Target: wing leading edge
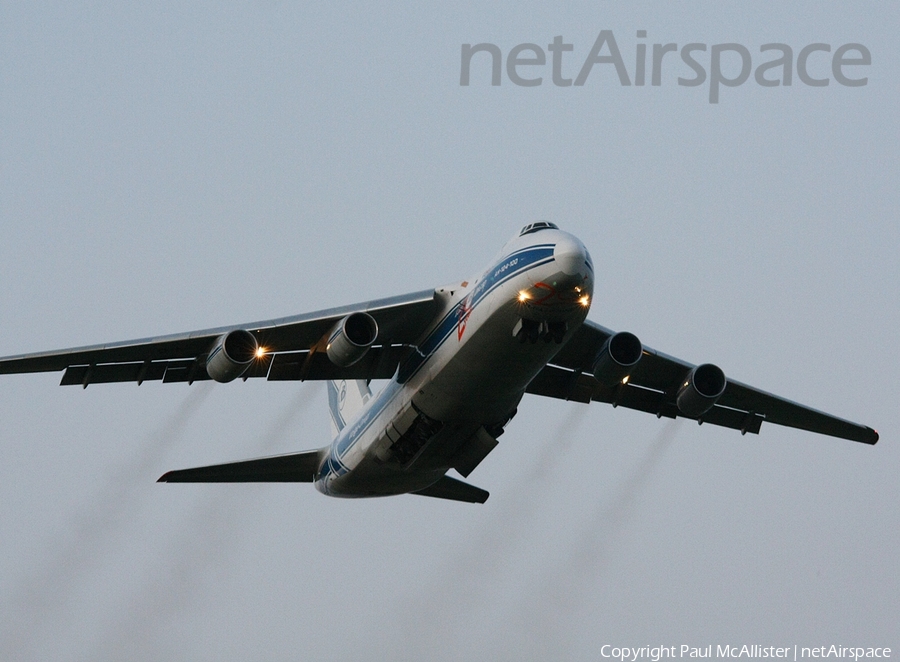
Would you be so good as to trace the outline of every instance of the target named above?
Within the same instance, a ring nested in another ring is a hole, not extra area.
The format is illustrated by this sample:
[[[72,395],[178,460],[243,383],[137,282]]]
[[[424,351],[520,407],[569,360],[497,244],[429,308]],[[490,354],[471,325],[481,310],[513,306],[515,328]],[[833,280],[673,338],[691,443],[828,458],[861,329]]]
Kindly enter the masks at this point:
[[[206,358],[215,343],[223,334],[238,330],[248,330],[266,351],[264,356],[254,361],[243,377],[265,377],[271,380],[304,379],[370,379],[389,378],[396,367],[432,320],[437,309],[433,289],[419,292],[289,317],[165,336],[0,358],[0,374],[65,371],[60,384],[86,386],[94,383],[160,381],[167,382],[190,382],[209,379],[206,369]],[[324,337],[344,316],[356,312],[366,312],[374,318],[378,326],[378,335],[374,345],[360,361],[346,368],[339,368],[317,351]]]
[[[874,429],[836,417],[732,380],[727,380],[724,392],[711,409],[699,416],[685,415],[676,405],[676,394],[694,365],[644,346],[642,356],[626,381],[611,387],[600,383],[592,375],[594,361],[613,331],[586,321],[551,363],[529,385],[527,392],[539,395],[587,403],[593,401],[603,402],[672,418],[681,417],[757,434],[763,421],[868,444],[876,444],[879,435]]]

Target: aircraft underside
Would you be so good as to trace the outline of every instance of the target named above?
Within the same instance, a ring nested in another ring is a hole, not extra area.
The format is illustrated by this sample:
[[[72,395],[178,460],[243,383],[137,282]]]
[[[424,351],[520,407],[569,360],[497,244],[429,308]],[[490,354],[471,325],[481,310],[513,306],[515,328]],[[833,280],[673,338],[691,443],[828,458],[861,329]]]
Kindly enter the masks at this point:
[[[588,251],[578,239],[545,220],[526,225],[478,276],[446,287],[279,319],[167,336],[0,358],[0,374],[63,371],[62,386],[121,382],[192,383],[199,380],[321,380],[329,383],[329,406],[336,435],[330,445],[314,450],[167,472],[160,482],[312,482],[323,493],[346,498],[410,493],[469,502],[485,502],[489,493],[448,475],[451,469],[465,478],[490,454],[525,393],[569,401],[606,403],[668,418],[680,417],[758,435],[763,421],[869,444],[879,441],[876,430],[805,406],[725,377],[724,371],[711,363],[695,365],[645,346],[633,333],[613,331],[585,319],[592,302],[595,273]],[[370,393],[371,380],[388,380],[381,392]]]
[[[505,425],[511,420],[528,384],[576,330],[587,314],[587,307],[571,297],[561,300],[551,295],[543,306],[526,305],[518,293],[532,289],[536,283],[554,282],[553,291],[573,291],[577,286],[582,297],[591,294],[592,280],[585,268],[569,275],[545,264],[524,270],[492,293],[496,300],[466,313],[464,328],[457,322],[455,329],[414,378],[395,391],[398,413],[383,417],[364,432],[355,444],[365,451],[357,455],[331,453],[317,479],[316,488],[332,496],[355,497],[399,494],[419,491],[436,483],[451,468],[466,477],[494,447]],[[391,403],[381,403],[387,412]]]

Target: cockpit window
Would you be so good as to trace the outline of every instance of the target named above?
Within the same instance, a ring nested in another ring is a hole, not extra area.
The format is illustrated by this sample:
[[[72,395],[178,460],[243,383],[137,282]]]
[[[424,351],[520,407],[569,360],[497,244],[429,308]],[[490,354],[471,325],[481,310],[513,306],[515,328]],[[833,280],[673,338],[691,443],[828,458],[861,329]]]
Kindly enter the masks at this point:
[[[558,229],[558,226],[553,223],[546,221],[538,221],[527,225],[521,230],[519,236],[522,236],[547,229]]]

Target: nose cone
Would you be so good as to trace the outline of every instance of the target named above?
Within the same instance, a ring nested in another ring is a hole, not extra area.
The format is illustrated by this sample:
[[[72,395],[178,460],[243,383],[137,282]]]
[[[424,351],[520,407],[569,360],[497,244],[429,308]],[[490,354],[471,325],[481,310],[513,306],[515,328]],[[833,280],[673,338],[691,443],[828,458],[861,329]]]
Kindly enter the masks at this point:
[[[561,233],[554,249],[554,257],[557,267],[564,273],[571,276],[580,275],[590,272],[588,252],[580,240],[573,236],[566,233]]]

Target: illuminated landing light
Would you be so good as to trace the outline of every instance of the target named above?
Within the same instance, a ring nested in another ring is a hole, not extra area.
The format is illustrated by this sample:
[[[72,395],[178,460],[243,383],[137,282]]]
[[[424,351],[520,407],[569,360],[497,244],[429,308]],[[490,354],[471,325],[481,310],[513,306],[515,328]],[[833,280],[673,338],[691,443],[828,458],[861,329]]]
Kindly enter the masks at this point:
[[[262,358],[266,355],[266,351],[267,351],[265,347],[261,346],[257,348],[256,353],[255,355],[257,359],[261,359]]]
[[[582,295],[578,300],[578,301],[583,307],[587,307],[590,303],[590,299],[588,295]]]
[[[624,386],[625,385],[627,384],[629,380],[629,376],[626,375],[622,380],[621,382]]]
[[[519,292],[518,297],[518,301],[523,303],[531,298],[527,291],[524,290]]]

